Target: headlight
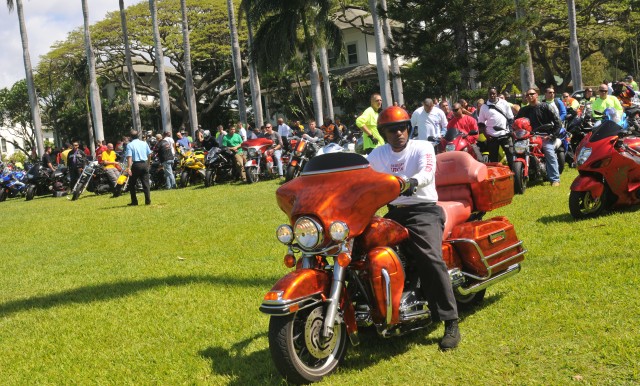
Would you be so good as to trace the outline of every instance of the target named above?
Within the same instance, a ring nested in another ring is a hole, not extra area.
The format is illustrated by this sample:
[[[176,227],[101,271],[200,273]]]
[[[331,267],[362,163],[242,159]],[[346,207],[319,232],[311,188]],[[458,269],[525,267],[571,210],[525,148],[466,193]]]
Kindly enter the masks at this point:
[[[294,235],[292,228],[288,225],[284,224],[282,225],[281,225],[277,228],[276,235],[279,241],[284,244],[289,244],[293,241]]]
[[[521,154],[521,153],[525,153],[528,149],[529,145],[529,141],[527,140],[523,140],[519,141],[514,142],[514,146],[515,152]]]
[[[592,149],[587,147],[583,147],[580,151],[577,158],[577,164],[580,165],[584,164],[587,160],[592,152]]]
[[[304,249],[311,249],[319,245],[322,241],[323,230],[322,226],[315,221],[307,217],[301,217],[296,222],[294,226],[294,231],[295,239],[300,246]]]
[[[248,151],[248,155],[253,158],[258,156],[258,152],[257,149],[253,148],[249,148]]]
[[[348,237],[349,233],[349,228],[345,223],[340,221],[336,221],[331,224],[329,230],[331,237],[334,241],[339,242],[344,241]]]
[[[446,147],[445,151],[448,152],[455,151],[455,144],[447,144]]]

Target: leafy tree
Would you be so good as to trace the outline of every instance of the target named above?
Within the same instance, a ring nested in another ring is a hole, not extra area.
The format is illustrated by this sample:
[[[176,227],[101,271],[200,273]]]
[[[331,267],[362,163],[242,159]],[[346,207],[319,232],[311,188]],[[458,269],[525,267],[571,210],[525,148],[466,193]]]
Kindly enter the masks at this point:
[[[15,83],[10,89],[6,88],[0,89],[0,126],[4,126],[6,131],[11,135],[8,136],[0,136],[10,143],[16,148],[28,156],[31,152],[37,146],[33,128],[27,85],[25,79]],[[22,142],[14,140],[18,137]]]

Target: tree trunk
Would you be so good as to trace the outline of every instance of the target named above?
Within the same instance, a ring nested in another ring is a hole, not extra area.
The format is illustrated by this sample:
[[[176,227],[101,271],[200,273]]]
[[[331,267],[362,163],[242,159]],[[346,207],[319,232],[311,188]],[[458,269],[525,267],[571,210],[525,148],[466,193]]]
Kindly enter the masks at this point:
[[[251,59],[251,55],[249,55],[248,62],[250,82],[250,86],[255,123],[256,127],[260,127],[264,124],[262,100],[260,88],[260,82],[258,73],[255,64]],[[249,52],[253,49],[253,30],[251,21],[248,15],[248,6],[245,11],[247,24]]]
[[[323,80],[323,85],[326,104],[326,111],[327,115],[331,120],[335,119],[334,115],[332,95],[330,80],[328,62],[328,56],[326,47],[322,46],[319,50],[319,55]],[[318,122],[321,124],[323,122]]]
[[[580,53],[577,35],[575,1],[573,0],[567,0],[568,10],[568,17],[570,36],[570,41],[569,45],[570,51],[570,67],[572,76],[573,90],[575,91],[583,89],[582,81],[582,77]]]
[[[151,14],[156,58],[156,65],[158,73],[159,87],[160,111],[162,120],[163,132],[172,132],[170,108],[170,102],[167,83],[164,68],[164,57],[162,49],[161,39],[159,31],[159,27],[157,17],[157,9],[156,0],[149,0],[149,6]]]
[[[380,91],[383,101],[383,108],[385,108],[392,105],[392,96],[388,76],[389,73],[387,56],[384,51],[385,49],[384,38],[378,14],[378,8],[377,10],[378,0],[369,0],[369,5],[372,18],[376,48],[376,54],[377,68],[380,87]]]
[[[391,55],[391,68],[390,75],[393,88],[393,92],[394,100],[400,105],[404,105],[403,87],[398,57],[394,55]],[[392,32],[387,14],[387,0],[380,0],[380,4],[384,14],[382,18],[382,23],[383,31],[386,39],[385,45],[390,46],[393,42],[393,37]]]
[[[196,138],[196,131],[198,128],[197,105],[194,88],[191,61],[191,55],[189,37],[189,33],[187,15],[186,0],[181,0],[182,24],[183,41],[184,51],[184,64],[186,80],[186,98],[188,106],[188,113],[191,132],[194,139]]]
[[[235,17],[235,12],[233,2],[233,0],[227,0],[227,4],[231,39],[232,55],[232,59],[234,70],[238,103],[238,109],[240,120],[246,128],[247,123],[246,110],[242,80],[242,67],[240,50]]]
[[[124,5],[124,0],[119,0],[120,13],[123,37],[125,52],[125,59],[129,80],[129,88],[132,117],[133,126],[134,130],[141,132],[141,123],[140,114],[136,90],[135,83],[135,75],[131,58],[130,46],[129,42],[125,8]]]
[[[92,46],[89,28],[89,21],[87,0],[81,0],[83,14],[84,28],[84,40],[90,80],[90,93],[91,109],[93,116],[94,131],[96,140],[103,142],[104,138],[101,103],[99,87],[98,87],[95,63],[95,57]],[[96,156],[93,152],[91,156]]]
[[[535,79],[533,69],[533,64],[528,38],[529,40],[530,33],[527,29],[526,36],[520,42],[521,48],[526,58],[525,63],[520,63],[521,91],[524,94],[529,89],[535,87]],[[515,0],[516,8],[516,18],[521,19],[525,17],[525,11],[522,5],[522,0]]]
[[[44,144],[40,111],[33,76],[33,72],[31,64],[28,43],[28,38],[25,23],[22,0],[16,0],[17,13],[19,20],[19,25],[22,44],[23,56],[27,86],[32,117],[33,126],[33,130],[36,142],[38,157],[41,157],[44,153]]]

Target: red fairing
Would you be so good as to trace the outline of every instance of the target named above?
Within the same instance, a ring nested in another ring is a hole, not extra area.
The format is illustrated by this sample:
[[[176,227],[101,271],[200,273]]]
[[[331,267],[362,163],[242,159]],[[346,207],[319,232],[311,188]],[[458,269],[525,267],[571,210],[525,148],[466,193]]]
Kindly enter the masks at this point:
[[[398,257],[394,251],[390,248],[376,248],[368,253],[368,271],[370,275],[369,279],[375,296],[375,306],[372,312],[372,317],[375,323],[385,323],[387,315],[387,311],[385,302],[386,296],[386,288],[383,280],[382,269],[385,269],[389,275],[391,282],[392,296],[392,313],[391,324],[395,324],[399,322],[399,307],[405,280],[404,270]]]
[[[291,272],[282,278],[272,287],[271,292],[276,291],[282,291],[282,300],[294,300],[303,298],[318,294],[322,294],[328,296],[331,285],[331,278],[328,272],[319,270],[309,269],[298,269]]]
[[[257,139],[252,139],[245,141],[241,144],[241,147],[245,148],[259,146],[271,146],[273,143],[273,141],[269,139],[265,138],[255,138]]]
[[[409,234],[407,229],[398,223],[392,220],[376,216],[372,220],[361,236],[356,239],[356,247],[364,251],[368,251],[376,247],[387,246],[392,247],[399,244],[408,238]]]
[[[593,198],[600,198],[604,190],[604,184],[592,176],[584,175],[579,175],[573,182],[570,188],[571,191],[577,191],[584,192],[588,191]]]

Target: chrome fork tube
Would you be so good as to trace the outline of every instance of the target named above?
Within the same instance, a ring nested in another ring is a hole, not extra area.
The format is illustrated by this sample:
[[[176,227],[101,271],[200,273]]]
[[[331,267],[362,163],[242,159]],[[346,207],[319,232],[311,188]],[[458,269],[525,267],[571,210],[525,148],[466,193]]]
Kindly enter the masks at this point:
[[[333,332],[334,325],[339,303],[345,275],[346,269],[342,267],[336,262],[334,265],[333,280],[329,298],[328,300],[328,304],[322,332],[323,337],[329,338]]]

